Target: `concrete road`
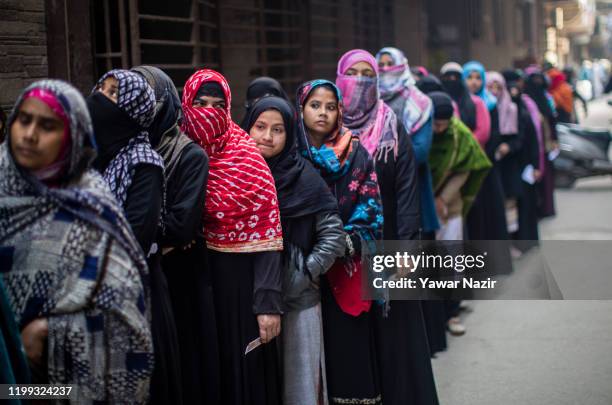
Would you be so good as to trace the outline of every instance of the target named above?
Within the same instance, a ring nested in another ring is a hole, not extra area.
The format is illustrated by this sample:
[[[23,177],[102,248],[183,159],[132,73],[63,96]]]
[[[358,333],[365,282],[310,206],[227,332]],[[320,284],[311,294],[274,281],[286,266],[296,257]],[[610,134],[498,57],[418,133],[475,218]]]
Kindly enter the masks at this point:
[[[474,311],[463,316],[469,332],[463,337],[449,337],[449,347],[446,352],[438,354],[433,364],[441,405],[612,405],[612,301],[475,301],[468,303]],[[542,239],[602,240],[612,239],[612,177],[602,177],[579,181],[573,190],[557,190],[556,199],[558,215],[541,223]],[[612,127],[612,107],[604,99],[591,102],[589,116],[583,122],[587,125]]]

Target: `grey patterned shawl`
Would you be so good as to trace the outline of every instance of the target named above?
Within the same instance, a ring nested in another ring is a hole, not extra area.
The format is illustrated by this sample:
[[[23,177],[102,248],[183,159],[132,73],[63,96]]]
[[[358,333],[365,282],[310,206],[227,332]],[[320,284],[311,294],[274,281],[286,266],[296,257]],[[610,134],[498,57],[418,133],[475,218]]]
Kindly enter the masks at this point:
[[[113,403],[145,403],[148,397],[150,376],[153,368],[153,349],[150,327],[148,272],[142,253],[118,205],[101,176],[88,168],[94,156],[91,121],[83,97],[70,84],[56,80],[43,80],[30,85],[17,101],[8,123],[8,128],[14,122],[24,94],[35,88],[47,89],[56,96],[69,119],[72,144],[67,172],[58,188],[49,188],[17,166],[10,152],[10,138],[0,148],[0,273],[5,283],[10,304],[21,329],[34,318],[46,317],[49,325],[47,366],[49,382],[60,384],[74,384],[78,386],[75,403],[86,404],[101,400]]]

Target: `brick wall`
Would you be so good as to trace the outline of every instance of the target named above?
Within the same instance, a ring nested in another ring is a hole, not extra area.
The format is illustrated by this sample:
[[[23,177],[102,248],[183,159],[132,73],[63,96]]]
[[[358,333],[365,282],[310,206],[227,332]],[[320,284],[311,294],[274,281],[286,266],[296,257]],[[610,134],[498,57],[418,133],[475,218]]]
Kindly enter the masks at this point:
[[[46,77],[48,73],[47,60],[47,45],[45,21],[45,9],[44,0],[0,0],[0,105],[5,111],[10,109],[22,89],[30,83],[40,78]]]

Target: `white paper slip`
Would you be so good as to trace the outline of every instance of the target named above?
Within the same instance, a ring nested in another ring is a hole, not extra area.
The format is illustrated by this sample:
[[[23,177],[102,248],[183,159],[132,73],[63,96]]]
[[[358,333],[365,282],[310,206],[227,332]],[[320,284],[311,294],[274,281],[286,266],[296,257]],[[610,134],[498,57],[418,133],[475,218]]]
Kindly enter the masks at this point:
[[[524,169],[521,176],[522,180],[531,185],[533,185],[535,182],[534,168],[533,165],[529,164]]]
[[[246,348],[244,354],[246,355],[253,350],[263,344],[260,336],[249,343]]]
[[[555,160],[558,156],[560,154],[560,150],[558,149],[554,149],[548,153],[548,160],[551,161]]]

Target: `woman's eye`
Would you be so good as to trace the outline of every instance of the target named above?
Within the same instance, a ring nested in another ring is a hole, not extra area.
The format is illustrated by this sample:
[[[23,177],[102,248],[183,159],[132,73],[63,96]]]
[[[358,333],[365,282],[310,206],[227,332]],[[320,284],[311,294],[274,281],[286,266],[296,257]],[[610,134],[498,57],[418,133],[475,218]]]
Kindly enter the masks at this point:
[[[312,109],[317,109],[321,106],[320,105],[319,103],[311,103],[311,105],[310,105]]]
[[[326,108],[330,111],[334,111],[336,110],[336,106],[332,105],[331,105]]]
[[[31,117],[25,114],[19,114],[18,119],[19,122],[24,125],[29,124],[31,121]]]
[[[55,124],[53,123],[43,123],[41,126],[43,130],[49,132],[54,130],[55,128]]]
[[[279,127],[275,128],[272,130],[276,133],[280,133],[284,132],[284,129],[282,128],[277,128]]]

